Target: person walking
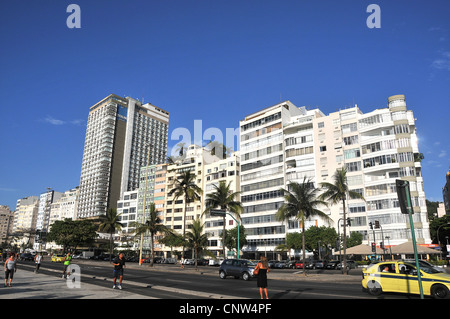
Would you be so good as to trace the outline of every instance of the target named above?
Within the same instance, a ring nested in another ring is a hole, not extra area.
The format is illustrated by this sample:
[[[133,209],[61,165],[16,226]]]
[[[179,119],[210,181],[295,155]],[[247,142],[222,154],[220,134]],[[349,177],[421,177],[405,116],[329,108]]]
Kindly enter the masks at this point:
[[[17,268],[17,264],[15,256],[15,253],[11,252],[10,255],[10,257],[6,260],[4,265],[5,275],[5,282],[4,286],[7,287],[8,281],[9,278],[9,287],[11,287],[11,283],[15,272],[16,272]]]
[[[259,287],[261,299],[265,299],[263,297],[263,289],[267,300],[268,299],[269,299],[268,295],[267,286],[267,273],[269,272],[269,268],[267,259],[265,256],[261,256],[261,259],[256,266],[253,273],[257,275],[257,286]]]
[[[35,256],[34,260],[36,265],[35,272],[36,273],[38,273],[41,263],[41,262],[43,259],[43,257],[41,253],[40,252]]]
[[[125,259],[123,253],[120,253],[118,257],[116,257],[113,261],[114,270],[113,273],[114,277],[113,282],[113,289],[117,288],[116,287],[116,283],[117,277],[119,280],[118,288],[122,290],[123,270],[124,266],[125,268]]]
[[[68,273],[68,269],[71,263],[72,257],[70,252],[68,252],[63,261],[64,263],[64,268],[62,276],[62,278],[66,278],[66,277]]]

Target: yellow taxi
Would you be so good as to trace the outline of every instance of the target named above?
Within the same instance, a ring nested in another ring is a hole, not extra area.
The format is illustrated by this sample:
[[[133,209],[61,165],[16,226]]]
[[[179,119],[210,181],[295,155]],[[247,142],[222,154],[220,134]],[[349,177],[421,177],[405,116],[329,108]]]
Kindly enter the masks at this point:
[[[370,265],[367,269],[363,269],[362,274],[363,277],[362,284],[363,289],[373,295],[379,295],[383,292],[392,292],[412,294],[420,294],[420,290],[418,281],[417,270],[415,264],[401,261],[388,261]],[[433,268],[420,263],[421,279],[423,291],[423,295],[431,296],[437,299],[450,299],[450,274],[439,272]]]
[[[51,257],[51,261],[54,262],[62,262],[64,260],[65,256],[66,255],[62,255],[58,254],[59,255],[54,255]]]

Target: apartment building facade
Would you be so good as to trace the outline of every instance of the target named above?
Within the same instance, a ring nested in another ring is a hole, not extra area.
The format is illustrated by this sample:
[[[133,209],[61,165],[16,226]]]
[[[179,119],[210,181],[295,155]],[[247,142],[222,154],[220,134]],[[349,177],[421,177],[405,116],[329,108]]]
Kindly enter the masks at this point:
[[[51,213],[52,204],[58,201],[63,195],[63,193],[52,190],[48,190],[48,191],[41,194],[39,198],[39,205],[38,212],[36,220],[36,230],[40,232],[48,232],[50,223]]]
[[[9,234],[11,233],[12,229],[12,225],[14,216],[12,211],[11,211],[9,206],[5,205],[0,205],[0,244],[6,241]]]
[[[274,251],[277,245],[285,243],[286,233],[300,231],[300,225],[295,221],[284,223],[275,219],[275,213],[284,202],[280,188],[287,187],[290,181],[302,182],[304,177],[311,179],[316,188],[323,182],[331,182],[335,170],[345,166],[349,188],[363,195],[366,201],[349,198],[347,205],[347,215],[351,220],[350,231],[363,233],[364,242],[388,245],[397,245],[409,240],[411,236],[407,220],[400,212],[395,186],[395,179],[404,179],[410,182],[413,202],[416,239],[423,244],[431,244],[425,201],[417,136],[413,112],[407,109],[404,95],[389,96],[387,107],[364,113],[356,106],[326,115],[319,110],[307,110],[303,107],[298,108],[290,102],[286,101],[246,116],[240,123],[241,181],[241,199],[245,208],[243,219],[249,244],[243,249],[251,257],[258,258],[259,255]],[[332,226],[339,229],[343,216],[342,205],[332,205],[319,208],[330,217],[331,222],[317,218],[307,221],[305,226]],[[369,229],[369,223],[379,222],[382,229]]]
[[[89,113],[81,172],[80,183],[80,191],[78,211],[78,218],[94,217],[105,214],[108,208],[117,208],[117,202],[126,191],[131,191],[139,187],[139,180],[140,168],[145,165],[162,163],[166,160],[169,116],[168,112],[149,103],[143,104],[137,100],[127,97],[125,98],[111,94],[91,107]]]

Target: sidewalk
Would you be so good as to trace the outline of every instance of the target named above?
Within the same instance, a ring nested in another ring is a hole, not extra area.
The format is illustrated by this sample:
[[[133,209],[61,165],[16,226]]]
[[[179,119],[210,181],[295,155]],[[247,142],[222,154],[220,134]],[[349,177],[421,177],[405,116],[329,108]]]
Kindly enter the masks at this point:
[[[4,276],[0,277],[0,299],[108,299],[112,300],[121,299],[150,299],[149,297],[131,293],[125,290],[111,289],[106,289],[100,286],[84,283],[81,278],[80,288],[69,288],[67,284],[67,280],[62,278],[38,273],[38,275],[31,271],[19,269],[14,275],[12,283],[12,287],[4,287]]]

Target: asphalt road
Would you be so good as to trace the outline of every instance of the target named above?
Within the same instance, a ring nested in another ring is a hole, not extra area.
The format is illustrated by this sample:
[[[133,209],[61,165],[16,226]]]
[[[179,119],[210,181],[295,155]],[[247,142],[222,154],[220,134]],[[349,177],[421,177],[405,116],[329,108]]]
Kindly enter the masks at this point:
[[[146,265],[140,266],[136,263],[128,263],[125,270],[123,286],[127,291],[151,298],[178,299],[259,299],[259,291],[256,285],[256,279],[246,281],[229,277],[221,280],[218,275],[218,267],[200,266],[196,272],[193,266],[188,266],[183,270],[174,265],[156,265],[153,269]],[[361,288],[361,273],[359,269],[351,270],[348,276],[341,275],[339,271],[329,270],[309,271],[310,276],[306,278],[296,270],[288,269],[273,269],[269,274],[268,287],[270,299],[346,299],[350,300],[367,299],[378,299],[363,292]],[[76,260],[72,263],[79,265],[82,276],[81,280],[87,283],[101,286],[112,290],[112,272],[113,266],[107,261],[80,261]],[[63,267],[62,263],[53,263],[49,261],[44,261],[41,267],[41,273],[54,276],[61,276]],[[381,299],[415,299],[415,296],[408,296],[393,294],[383,294]],[[34,262],[21,261],[19,266],[25,270],[34,270]]]

